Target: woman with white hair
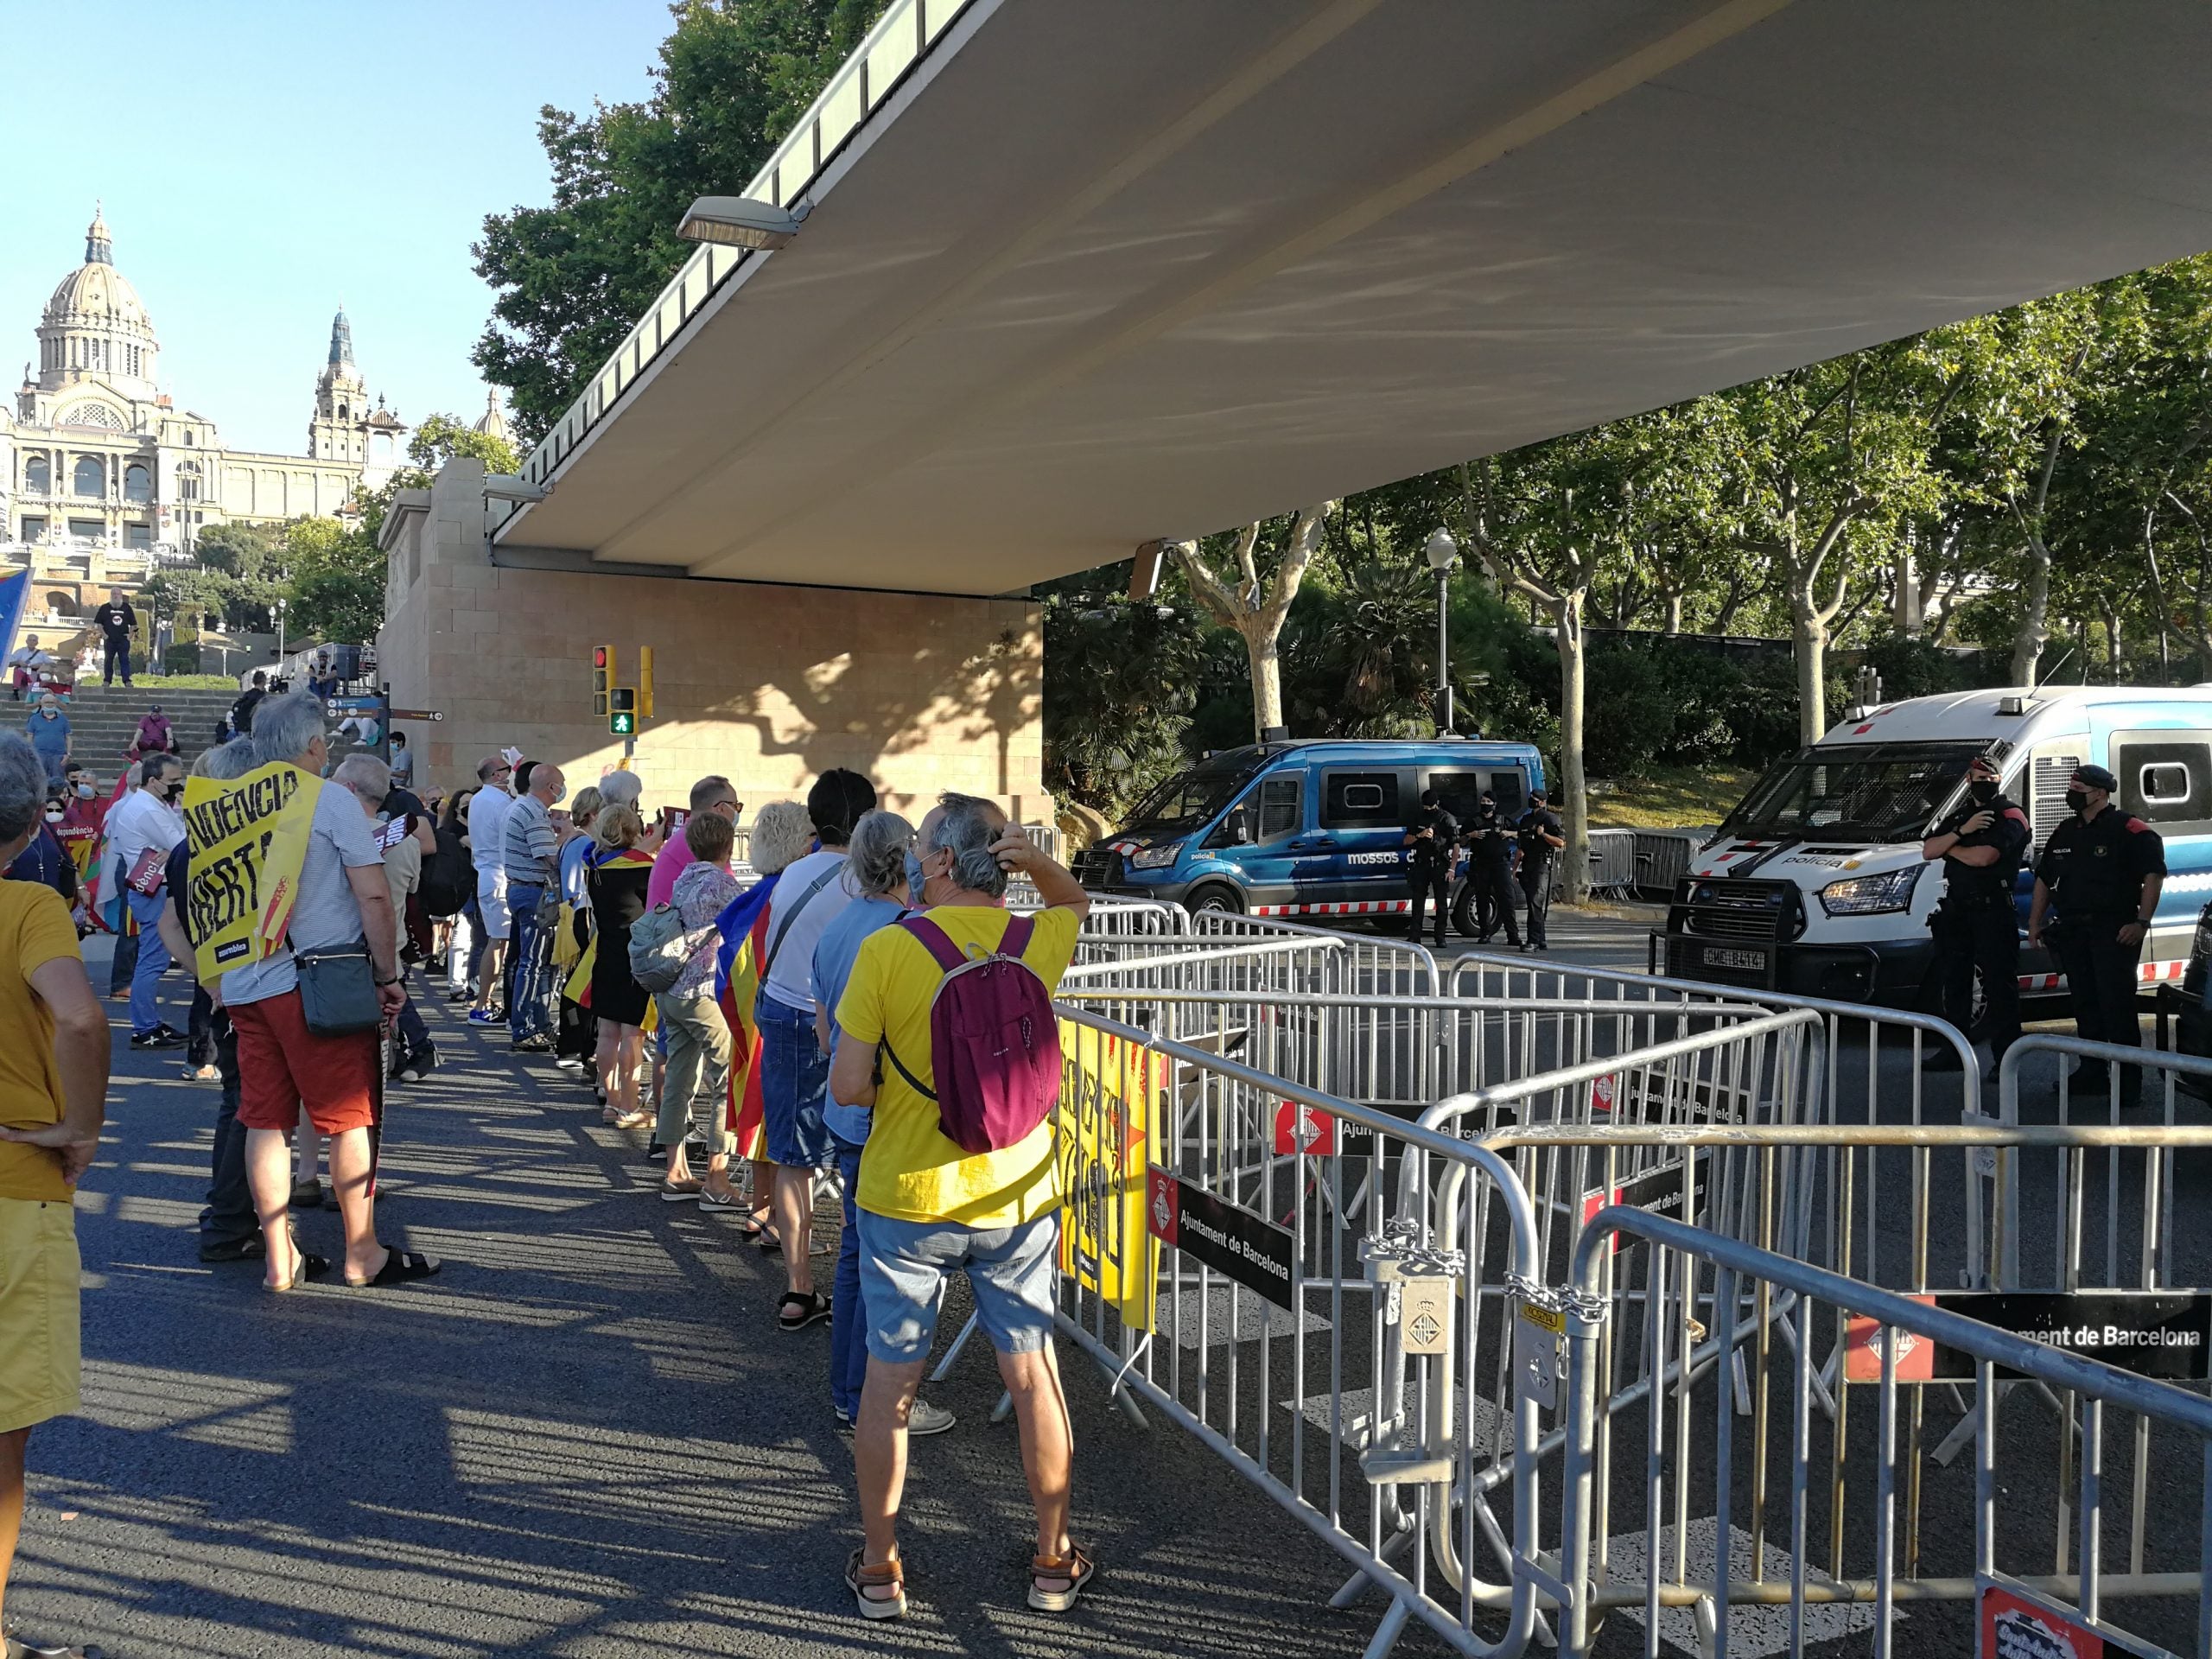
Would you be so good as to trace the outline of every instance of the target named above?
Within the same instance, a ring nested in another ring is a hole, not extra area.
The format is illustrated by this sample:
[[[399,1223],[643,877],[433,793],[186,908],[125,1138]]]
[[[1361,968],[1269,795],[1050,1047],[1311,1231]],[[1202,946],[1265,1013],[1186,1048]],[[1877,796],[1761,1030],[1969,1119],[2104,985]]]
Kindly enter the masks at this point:
[[[766,1156],[758,1028],[752,1021],[752,989],[748,986],[733,991],[729,1009],[735,1016],[730,1127],[736,1136],[736,1154],[748,1164],[747,1214],[741,1228],[741,1237],[759,1242],[766,1252],[780,1248],[771,1222],[771,1200],[775,1166]],[[758,879],[749,892],[758,893],[761,899],[749,931],[750,963],[756,965],[765,947],[769,911],[766,900],[782,871],[812,849],[814,828],[804,805],[781,799],[766,804],[756,812],[748,839],[749,862]]]

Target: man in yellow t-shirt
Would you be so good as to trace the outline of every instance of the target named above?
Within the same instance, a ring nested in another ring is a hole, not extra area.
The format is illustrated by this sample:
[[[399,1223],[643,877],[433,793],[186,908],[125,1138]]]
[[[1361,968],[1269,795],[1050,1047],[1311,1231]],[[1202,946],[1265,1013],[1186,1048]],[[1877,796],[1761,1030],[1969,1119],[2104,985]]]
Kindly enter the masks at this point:
[[[79,1286],[80,1269],[72,1208],[74,1184],[93,1158],[103,1119],[111,1053],[110,1026],[86,976],[69,909],[53,889],[41,883],[0,880],[0,1593],[12,1565],[23,1510],[27,1442],[34,1426],[78,1408],[79,1363]],[[21,735],[0,734],[0,869],[22,852],[41,824],[46,785],[43,765]],[[79,1649],[6,1639],[7,1652],[67,1656]]]
[[[897,1618],[906,1607],[895,1523],[905,1478],[907,1419],[929,1353],[946,1276],[964,1270],[1014,1405],[1038,1525],[1027,1605],[1055,1613],[1071,1608],[1096,1568],[1068,1536],[1071,1438],[1051,1341],[1058,1241],[1057,1173],[1050,1119],[1014,1147],[969,1155],[940,1131],[931,1049],[931,1009],[944,973],[928,948],[901,925],[879,930],[862,944],[836,1014],[839,1030],[829,1095],[842,1106],[873,1108],[855,1204],[868,1363],[854,1440],[866,1542],[848,1564],[847,1580],[866,1618]],[[947,793],[924,820],[908,866],[909,901],[967,952],[996,950],[1010,921],[1002,902],[1009,872],[1027,873],[1044,901],[1021,957],[1052,989],[1070,963],[1089,899],[1080,885],[985,800]]]

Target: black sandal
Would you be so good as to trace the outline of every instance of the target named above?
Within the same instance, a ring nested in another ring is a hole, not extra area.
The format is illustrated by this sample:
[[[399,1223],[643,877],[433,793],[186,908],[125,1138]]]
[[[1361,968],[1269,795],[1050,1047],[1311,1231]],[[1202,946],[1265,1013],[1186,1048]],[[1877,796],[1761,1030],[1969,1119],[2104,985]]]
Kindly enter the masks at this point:
[[[818,1320],[826,1321],[830,1318],[831,1306],[830,1300],[818,1293],[788,1292],[779,1300],[779,1325],[780,1329],[788,1332],[798,1331]]]
[[[383,1287],[434,1276],[441,1270],[442,1264],[434,1258],[396,1249],[388,1249],[386,1261],[376,1274],[367,1280],[357,1281],[348,1278],[346,1283],[353,1288]]]

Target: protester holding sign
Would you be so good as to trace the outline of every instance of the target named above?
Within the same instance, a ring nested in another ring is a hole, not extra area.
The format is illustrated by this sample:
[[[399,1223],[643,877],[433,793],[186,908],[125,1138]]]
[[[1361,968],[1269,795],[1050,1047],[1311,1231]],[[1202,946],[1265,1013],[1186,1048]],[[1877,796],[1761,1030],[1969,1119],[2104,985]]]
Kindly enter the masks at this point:
[[[219,995],[236,1027],[242,1079],[238,1122],[246,1126],[248,1172],[264,1236],[267,1287],[293,1290],[313,1269],[292,1238],[287,1218],[292,1185],[288,1140],[303,1107],[315,1131],[331,1137],[331,1171],[345,1232],[345,1279],[357,1287],[390,1285],[436,1273],[435,1260],[379,1243],[373,1220],[372,1133],[378,1084],[378,1029],[405,1001],[397,963],[395,920],[368,810],[352,791],[320,782],[329,753],[322,708],[309,694],[271,698],[257,710],[252,743],[264,766],[232,785],[195,789],[186,806],[192,842],[190,912],[214,925],[194,928],[219,974]],[[289,848],[303,837],[294,878]],[[252,849],[271,849],[257,864]]]

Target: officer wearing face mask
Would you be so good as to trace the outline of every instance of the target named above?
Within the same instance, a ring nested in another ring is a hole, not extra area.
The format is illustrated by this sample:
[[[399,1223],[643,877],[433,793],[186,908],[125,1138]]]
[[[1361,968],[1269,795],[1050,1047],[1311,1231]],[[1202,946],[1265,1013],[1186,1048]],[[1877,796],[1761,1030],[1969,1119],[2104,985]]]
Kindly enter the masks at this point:
[[[1514,824],[1498,810],[1492,793],[1484,791],[1465,834],[1471,856],[1469,880],[1475,898],[1478,942],[1487,943],[1502,926],[1510,947],[1518,950],[1522,944],[1513,897],[1512,867],[1516,844]]]
[[[1968,768],[1967,799],[1936,825],[1923,843],[1923,859],[1941,861],[1945,884],[1942,899],[1929,922],[1936,949],[1931,970],[1943,1017],[1972,1041],[1973,982],[1979,973],[1987,1005],[1988,1038],[1997,1062],[2020,1034],[2018,984],[2018,932],[2014,893],[2018,873],[2030,848],[2032,835],[2025,812],[2002,794],[1998,764],[1986,755],[1975,758]],[[1929,1070],[1957,1070],[1961,1062],[1948,1047],[1936,1047],[1923,1062]],[[1997,1076],[1993,1065],[1986,1081]]]
[[[1439,792],[1432,789],[1422,791],[1420,805],[1403,836],[1411,914],[1410,942],[1421,943],[1425,908],[1429,899],[1433,899],[1435,944],[1444,945],[1450,907],[1449,893],[1460,827],[1453,815],[1442,804]]]
[[[2104,767],[2084,765],[2074,772],[2064,799],[2071,815],[2055,829],[2037,863],[2029,925],[2030,944],[2043,944],[2049,915],[2048,938],[2066,981],[2082,1039],[2139,1047],[2138,967],[2149,927],[2155,915],[2166,872],[2162,838],[2144,822],[2126,813],[2112,800],[2118,781]],[[2101,1091],[2110,1085],[2105,1065],[2085,1060],[2074,1074],[2076,1087]],[[2132,1103],[2139,1084],[2139,1071],[2125,1067],[2120,1097]]]

